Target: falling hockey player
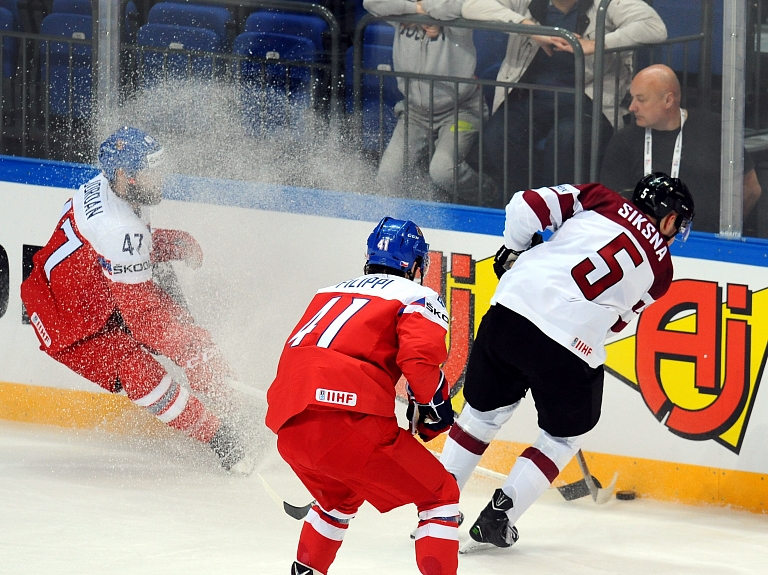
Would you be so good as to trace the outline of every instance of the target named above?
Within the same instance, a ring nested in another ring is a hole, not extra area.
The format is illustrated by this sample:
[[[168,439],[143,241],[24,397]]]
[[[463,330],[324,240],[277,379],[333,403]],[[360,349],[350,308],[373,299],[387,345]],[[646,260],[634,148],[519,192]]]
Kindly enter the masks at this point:
[[[488,311],[482,320],[469,357],[464,386],[466,403],[446,441],[441,460],[462,489],[494,436],[530,390],[538,412],[539,438],[519,456],[506,480],[469,530],[472,540],[507,548],[519,539],[515,522],[537,500],[576,453],[600,417],[603,385],[606,334],[620,331],[633,317],[666,293],[674,276],[669,247],[678,234],[685,241],[694,215],[694,202],[684,182],[656,172],[642,179],[635,188],[631,203],[600,184],[564,185],[516,193],[506,208],[504,243],[495,256],[494,269],[500,280]],[[548,229],[554,232],[550,240],[529,249],[534,234]]]
[[[183,260],[195,268],[202,264],[202,251],[192,236],[184,231],[150,229],[138,216],[141,207],[160,202],[163,149],[152,137],[137,128],[122,127],[101,144],[97,155],[102,172],[82,186],[65,204],[52,238],[34,255],[32,272],[21,286],[21,297],[44,352],[72,370],[110,392],[117,393],[124,390],[130,400],[173,428],[211,447],[227,470],[249,473],[253,463],[233,431],[202,403],[196,394],[212,397],[229,392],[223,385],[228,372],[227,364],[207,331],[194,323],[193,318],[152,281],[152,265],[156,262]],[[162,354],[184,369],[192,394],[167,372],[152,354]]]
[[[448,429],[454,421],[447,380],[439,367],[447,357],[445,338],[449,320],[443,303],[434,291],[420,284],[428,264],[428,247],[419,228],[413,222],[383,218],[368,238],[365,275],[319,290],[285,344],[276,377],[268,391],[267,426],[276,433],[278,450],[317,501],[305,518],[291,575],[326,574],[340,547],[348,526],[361,504],[366,500],[382,513],[412,502],[417,506],[419,521],[415,536],[417,566],[423,575],[456,575],[458,563],[458,487],[452,475],[411,435],[416,432],[426,442]],[[408,381],[410,432],[398,427],[394,411],[395,386],[402,373]]]

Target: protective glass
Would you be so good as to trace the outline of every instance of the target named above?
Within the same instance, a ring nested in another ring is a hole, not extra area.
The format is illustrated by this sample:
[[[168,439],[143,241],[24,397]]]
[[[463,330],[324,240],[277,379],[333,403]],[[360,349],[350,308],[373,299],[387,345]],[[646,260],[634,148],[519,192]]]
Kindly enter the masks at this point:
[[[692,219],[688,218],[683,218],[679,226],[677,231],[676,238],[683,242],[687,240],[689,234],[692,227]]]

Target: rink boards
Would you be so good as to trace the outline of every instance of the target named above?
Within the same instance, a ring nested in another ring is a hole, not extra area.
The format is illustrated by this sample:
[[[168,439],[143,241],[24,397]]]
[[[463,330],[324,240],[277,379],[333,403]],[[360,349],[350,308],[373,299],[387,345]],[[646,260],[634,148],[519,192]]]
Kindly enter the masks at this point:
[[[768,509],[768,452],[763,448],[768,429],[768,392],[760,389],[768,346],[768,244],[762,241],[724,242],[708,234],[694,234],[686,245],[674,245],[675,280],[669,293],[609,343],[602,419],[584,445],[592,472],[606,484],[618,470],[618,487],[660,499],[734,506],[764,512]],[[464,403],[460,387],[472,339],[497,283],[491,265],[503,227],[503,212],[314,190],[260,185],[241,182],[176,177],[166,185],[164,201],[152,210],[152,226],[187,230],[197,238],[206,256],[202,269],[193,271],[180,264],[175,267],[195,319],[211,331],[241,380],[266,389],[272,379],[283,343],[317,288],[361,274],[366,236],[382,215],[413,219],[423,227],[432,252],[428,284],[444,295],[452,318],[445,372],[455,387],[454,408]],[[47,242],[63,205],[75,187],[94,172],[90,167],[5,158],[0,165],[0,303],[0,418],[71,426],[152,431],[157,425],[123,397],[105,393],[41,353],[33,329],[25,323],[18,289],[35,249]],[[518,454],[537,437],[536,413],[531,400],[527,398],[485,454],[481,466],[506,474]],[[557,481],[578,480],[578,468],[570,465]]]

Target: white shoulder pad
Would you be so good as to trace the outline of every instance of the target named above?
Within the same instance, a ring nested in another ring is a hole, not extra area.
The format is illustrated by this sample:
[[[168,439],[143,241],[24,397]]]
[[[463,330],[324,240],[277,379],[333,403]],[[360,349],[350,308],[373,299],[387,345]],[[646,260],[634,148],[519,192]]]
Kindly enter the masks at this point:
[[[80,233],[91,245],[96,252],[105,275],[113,281],[132,284],[140,283],[150,280],[152,276],[150,257],[152,247],[150,231],[135,213],[130,205],[112,192],[106,179],[102,174],[83,185],[73,197],[72,201],[76,224]]]

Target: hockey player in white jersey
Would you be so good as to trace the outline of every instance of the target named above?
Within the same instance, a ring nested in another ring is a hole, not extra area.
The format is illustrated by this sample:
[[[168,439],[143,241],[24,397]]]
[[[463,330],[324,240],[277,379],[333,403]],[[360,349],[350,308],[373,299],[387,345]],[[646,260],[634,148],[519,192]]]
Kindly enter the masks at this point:
[[[633,317],[666,293],[674,275],[669,247],[676,236],[686,240],[694,214],[694,200],[683,182],[659,172],[644,177],[636,186],[631,203],[601,184],[565,185],[518,192],[507,205],[503,245],[495,256],[494,269],[500,279],[489,309],[480,324],[468,362],[464,387],[465,407],[451,429],[440,460],[462,489],[493,437],[512,414],[529,389],[536,405],[540,434],[535,443],[520,455],[506,479],[469,531],[473,540],[506,548],[519,539],[515,522],[543,493],[580,448],[587,433],[598,423],[601,408],[605,354],[604,343],[608,333],[620,331]],[[554,232],[550,240],[530,248],[533,235],[548,229]]]

